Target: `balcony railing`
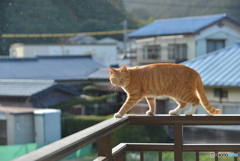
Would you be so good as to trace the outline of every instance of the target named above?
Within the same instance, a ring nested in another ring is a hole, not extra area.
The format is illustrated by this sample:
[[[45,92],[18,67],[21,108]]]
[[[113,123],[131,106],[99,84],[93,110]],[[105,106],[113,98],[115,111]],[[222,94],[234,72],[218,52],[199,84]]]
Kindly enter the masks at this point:
[[[186,125],[240,125],[240,115],[216,115],[212,116],[204,115],[199,115],[187,116],[181,115],[177,116],[161,115],[150,116],[140,115],[126,115],[122,118],[112,118],[69,136],[44,147],[18,158],[14,161],[29,161],[33,160],[50,161],[56,160],[60,159],[93,142],[98,142],[98,158],[95,159],[95,161],[126,161],[126,151],[140,151],[140,160],[143,161],[144,155],[144,151],[157,151],[159,155],[159,161],[163,160],[162,159],[162,151],[174,151],[174,161],[183,161],[183,152],[195,152],[196,157],[196,161],[199,161],[199,152],[216,152],[214,153],[223,152],[231,152],[235,153],[240,152],[240,143],[232,144],[183,144],[183,126]],[[112,149],[111,144],[111,133],[120,128],[127,125],[174,125],[174,143],[122,143],[118,145]],[[233,161],[237,161],[238,157],[233,157]],[[214,160],[218,160],[217,156]]]

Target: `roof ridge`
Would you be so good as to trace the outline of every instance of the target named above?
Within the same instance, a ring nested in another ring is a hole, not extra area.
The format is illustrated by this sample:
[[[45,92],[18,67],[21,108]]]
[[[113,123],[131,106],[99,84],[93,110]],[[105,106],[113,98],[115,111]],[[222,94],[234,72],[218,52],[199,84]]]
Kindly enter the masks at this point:
[[[92,56],[90,55],[38,55],[35,57],[39,59],[44,58],[50,58],[48,59],[55,58],[92,58]]]
[[[35,57],[24,57],[18,58],[20,57],[15,57],[5,56],[7,57],[3,56],[5,57],[0,57],[0,61],[10,61],[8,60],[13,61],[36,61],[39,60]]]
[[[49,80],[43,79],[0,79],[0,83],[29,83],[40,84],[38,83],[47,84],[55,84],[55,81],[53,80],[47,79]]]
[[[46,59],[61,58],[65,58],[63,59],[68,58],[92,58],[92,56],[90,55],[38,55],[35,57],[20,57],[22,58],[16,57],[10,57],[8,56],[0,57],[0,61],[38,61],[40,59]]]
[[[186,20],[198,18],[209,18],[218,17],[222,17],[223,18],[228,17],[226,13],[222,13],[222,14],[206,15],[197,16],[183,17],[172,18],[164,19],[158,19],[153,22],[169,21]]]

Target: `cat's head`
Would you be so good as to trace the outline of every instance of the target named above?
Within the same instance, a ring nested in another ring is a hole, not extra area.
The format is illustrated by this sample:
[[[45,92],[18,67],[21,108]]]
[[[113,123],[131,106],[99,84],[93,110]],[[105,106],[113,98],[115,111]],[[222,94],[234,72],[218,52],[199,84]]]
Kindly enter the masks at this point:
[[[118,69],[114,69],[110,67],[108,69],[110,73],[110,78],[109,78],[112,85],[119,87],[126,87],[130,82],[130,74],[126,66],[127,65],[123,65],[122,67]]]

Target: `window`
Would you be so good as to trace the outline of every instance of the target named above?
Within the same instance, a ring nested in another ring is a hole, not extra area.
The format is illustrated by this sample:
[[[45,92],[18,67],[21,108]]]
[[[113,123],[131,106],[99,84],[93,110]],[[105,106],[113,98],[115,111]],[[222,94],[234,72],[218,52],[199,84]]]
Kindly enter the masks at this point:
[[[226,114],[239,114],[240,112],[240,106],[234,105],[224,105],[223,108],[223,113]]]
[[[187,44],[170,44],[168,47],[168,58],[170,59],[183,60],[187,60]]]
[[[218,50],[219,49],[226,47],[225,46],[225,40],[207,40],[207,53]]]
[[[220,89],[214,89],[214,97],[228,98],[228,91]]]
[[[161,57],[161,49],[160,45],[152,45],[150,46],[145,46],[144,59],[160,59]]]

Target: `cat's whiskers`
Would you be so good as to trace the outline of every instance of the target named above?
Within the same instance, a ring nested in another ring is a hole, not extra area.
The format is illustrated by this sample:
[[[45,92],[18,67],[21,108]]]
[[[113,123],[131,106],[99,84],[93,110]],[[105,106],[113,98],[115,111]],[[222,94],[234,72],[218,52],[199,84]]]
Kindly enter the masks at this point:
[[[112,91],[112,90],[114,86],[113,85],[109,85],[108,87],[108,91]]]
[[[114,86],[115,88],[114,87],[114,92],[117,92],[118,90],[118,86]]]
[[[109,91],[113,92],[117,92],[118,87],[113,85],[110,85],[108,88]]]

